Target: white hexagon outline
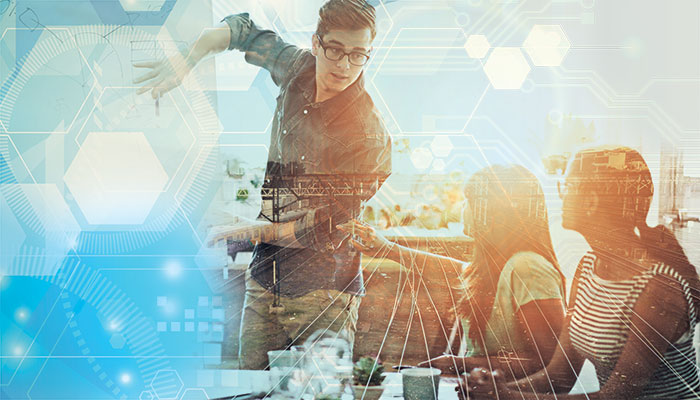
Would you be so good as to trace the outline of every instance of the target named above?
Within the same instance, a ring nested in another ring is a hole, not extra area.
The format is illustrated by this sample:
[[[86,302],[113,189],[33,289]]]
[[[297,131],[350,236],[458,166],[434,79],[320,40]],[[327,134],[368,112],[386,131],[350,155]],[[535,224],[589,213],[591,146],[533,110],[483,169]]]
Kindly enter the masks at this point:
[[[189,388],[184,390],[181,397],[179,398],[184,399],[187,393],[190,392],[203,392],[206,399],[210,399],[207,392],[202,388]]]
[[[180,163],[171,176],[168,176],[168,182],[160,192],[163,193],[169,191],[175,177],[179,172],[192,151],[193,148],[198,141],[197,137],[182,113],[170,91],[163,96],[169,96],[177,111],[181,120],[185,123],[187,130],[191,135],[193,140],[182,158]],[[82,146],[79,140],[83,134],[86,125],[103,96],[106,90],[110,89],[136,89],[139,87],[125,86],[107,86],[102,88],[98,97],[86,117],[84,122],[73,139],[80,150]],[[144,132],[142,132],[146,138],[148,141],[148,135]],[[109,131],[99,131],[102,132],[111,132]]]
[[[522,47],[525,52],[534,66],[557,66],[561,65],[561,64],[568,53],[571,47],[571,43],[561,25],[555,24],[535,24],[530,30],[527,35],[523,42]],[[539,64],[535,63],[535,58],[532,56],[531,51],[532,47],[526,45],[531,36],[533,32],[537,27],[554,27],[558,30],[561,37],[567,44],[565,50],[557,64]]]
[[[184,386],[184,383],[179,374],[176,370],[172,369],[161,369],[163,370],[158,370],[152,379],[149,385],[152,390],[152,392],[156,398],[164,400],[174,400],[178,399],[180,394],[183,390]],[[174,397],[170,398],[170,397],[161,398],[158,394],[156,390],[153,386],[153,383],[161,372],[173,372],[180,383],[177,393]]]
[[[149,390],[143,390],[139,395],[139,400],[145,400],[143,397],[144,394],[148,393],[150,397],[150,400],[153,400],[154,398],[158,398]]]
[[[92,69],[86,59],[73,35],[68,34],[76,47],[75,47],[83,61],[84,65],[88,70],[93,78],[93,83],[91,86],[90,90],[85,97],[81,105],[76,112],[71,122],[64,131],[37,131],[33,132],[29,131],[8,131],[0,119],[0,125],[6,133],[11,134],[61,134],[65,135],[69,133],[86,104],[88,100],[98,84],[98,80]],[[35,31],[40,29],[9,27],[8,26],[0,37],[0,41],[2,41],[6,33],[10,30],[24,30]],[[64,30],[70,33],[69,28],[55,27],[51,27],[50,29],[59,31]],[[39,30],[49,30],[50,27],[44,27]],[[26,68],[23,64],[22,69]]]

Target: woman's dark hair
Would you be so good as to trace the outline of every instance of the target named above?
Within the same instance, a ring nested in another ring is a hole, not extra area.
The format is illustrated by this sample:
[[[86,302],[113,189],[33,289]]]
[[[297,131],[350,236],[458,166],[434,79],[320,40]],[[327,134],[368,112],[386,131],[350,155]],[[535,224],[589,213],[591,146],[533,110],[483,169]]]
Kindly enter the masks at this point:
[[[627,147],[620,146],[607,148],[593,148],[580,151],[574,157],[567,169],[567,180],[574,183],[577,191],[593,191],[598,195],[599,201],[598,209],[605,213],[603,217],[619,226],[621,231],[628,230],[635,230],[645,248],[648,256],[673,268],[688,282],[696,309],[700,306],[700,281],[696,269],[690,262],[684,250],[670,230],[664,226],[649,227],[646,221],[654,191],[654,187],[650,170],[642,155],[637,151]]]
[[[470,177],[465,186],[465,196],[471,209],[472,221],[470,233],[474,240],[474,252],[472,264],[463,275],[465,293],[456,306],[457,315],[469,321],[468,337],[475,343],[483,345],[483,333],[493,308],[498,281],[502,270],[508,260],[518,252],[529,251],[539,254],[559,270],[551,239],[544,195],[538,180],[532,173],[522,166],[516,165],[503,166],[495,165],[481,170]],[[560,271],[562,288],[564,288],[564,278]]]

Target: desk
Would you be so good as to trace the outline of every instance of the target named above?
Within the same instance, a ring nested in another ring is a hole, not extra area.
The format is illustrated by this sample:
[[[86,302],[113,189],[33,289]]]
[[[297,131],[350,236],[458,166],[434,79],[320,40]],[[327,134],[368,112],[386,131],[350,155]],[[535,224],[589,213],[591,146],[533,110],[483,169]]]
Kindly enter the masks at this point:
[[[384,382],[385,386],[385,391],[380,399],[402,399],[403,397],[402,378],[400,373],[386,373],[386,378]],[[447,400],[458,399],[457,392],[455,391],[457,378],[455,377],[441,378],[438,392],[440,400],[444,399]]]
[[[270,390],[271,385],[270,381],[271,375],[269,371],[238,370],[231,376],[231,382],[224,382],[226,387],[214,387],[204,388],[210,398],[215,398],[253,392],[266,392]],[[389,399],[398,400],[403,398],[402,379],[400,373],[385,373],[386,378],[384,382],[385,388],[383,395],[380,399]],[[458,399],[456,391],[455,393],[456,381],[455,377],[441,379],[439,390],[439,399],[449,400]]]

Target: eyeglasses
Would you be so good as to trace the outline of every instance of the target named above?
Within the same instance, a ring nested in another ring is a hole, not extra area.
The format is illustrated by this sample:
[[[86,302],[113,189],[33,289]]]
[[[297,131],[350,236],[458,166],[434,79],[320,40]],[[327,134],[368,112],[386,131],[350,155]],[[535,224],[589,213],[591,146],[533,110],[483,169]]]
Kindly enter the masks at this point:
[[[331,61],[339,61],[346,56],[348,56],[349,63],[356,66],[363,66],[366,64],[370,57],[369,55],[358,51],[346,52],[342,48],[338,47],[330,46],[326,46],[320,36],[321,35],[316,35],[319,41],[321,47],[323,48],[325,57]]]
[[[563,199],[563,197],[569,193],[573,192],[574,184],[570,182],[558,181],[557,182],[557,187],[558,193],[560,198]]]

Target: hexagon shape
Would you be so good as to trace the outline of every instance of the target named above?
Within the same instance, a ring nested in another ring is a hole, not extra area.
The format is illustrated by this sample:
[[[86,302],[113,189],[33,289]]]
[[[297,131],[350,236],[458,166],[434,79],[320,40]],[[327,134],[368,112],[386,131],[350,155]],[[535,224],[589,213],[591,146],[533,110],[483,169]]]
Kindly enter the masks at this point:
[[[523,44],[523,46],[535,66],[559,66],[571,46],[560,25],[534,25]]]
[[[88,135],[78,153],[66,172],[64,179],[89,224],[138,224],[143,223],[167,182],[168,176],[142,132],[93,132]]]
[[[496,47],[492,52],[484,66],[484,70],[489,80],[495,89],[519,89],[527,76],[531,69],[522,53],[518,48],[512,47]]]
[[[88,132],[147,132],[147,140],[160,162],[167,175],[174,178],[182,171],[182,167],[196,143],[196,136],[193,127],[197,126],[192,110],[188,108],[179,90],[174,90],[168,93],[160,99],[157,114],[154,100],[146,95],[136,96],[133,88],[105,88],[98,97],[93,108],[82,115],[86,115],[85,120],[78,133],[76,141],[80,142]]]
[[[417,169],[422,170],[427,169],[431,165],[433,158],[431,151],[424,147],[418,147],[411,152],[410,158],[413,164]]]
[[[431,143],[430,147],[433,153],[437,157],[447,157],[451,152],[453,148],[452,142],[448,136],[440,135],[435,137]]]
[[[161,400],[176,400],[184,385],[176,370],[159,370],[155,375],[151,383],[151,388],[153,389],[153,393]]]
[[[433,170],[437,172],[441,172],[445,170],[446,166],[446,164],[444,160],[442,159],[437,159],[433,162],[432,167],[433,165]]]
[[[481,59],[485,57],[487,53],[490,48],[490,45],[487,39],[484,35],[470,35],[467,39],[464,46],[467,53],[469,57],[474,58]]]
[[[154,398],[154,396],[152,392],[150,391],[142,391],[139,396],[139,400],[153,400]]]
[[[122,7],[126,12],[134,12],[155,11],[159,11],[162,7],[166,0],[119,0]]]
[[[64,134],[70,131],[77,118],[77,114],[82,109],[93,90],[96,79],[69,29],[54,26],[50,30],[37,26],[30,28],[7,28],[0,37],[0,51],[9,58],[14,55],[15,43],[22,43],[18,38],[18,32],[27,31],[35,32],[40,36],[21,64],[12,63],[12,71],[6,75],[0,74],[6,91],[14,95],[4,97],[0,102],[0,125],[9,133],[26,133],[30,134],[43,133],[59,133]],[[5,80],[5,75],[14,78]],[[0,72],[6,70],[3,65]]]
[[[182,396],[179,400],[209,400],[209,398],[205,390],[200,388],[189,388],[184,391]]]
[[[126,341],[123,335],[119,333],[115,333],[117,334],[113,334],[109,341],[111,345],[114,349],[121,349],[125,346],[126,342]]]

